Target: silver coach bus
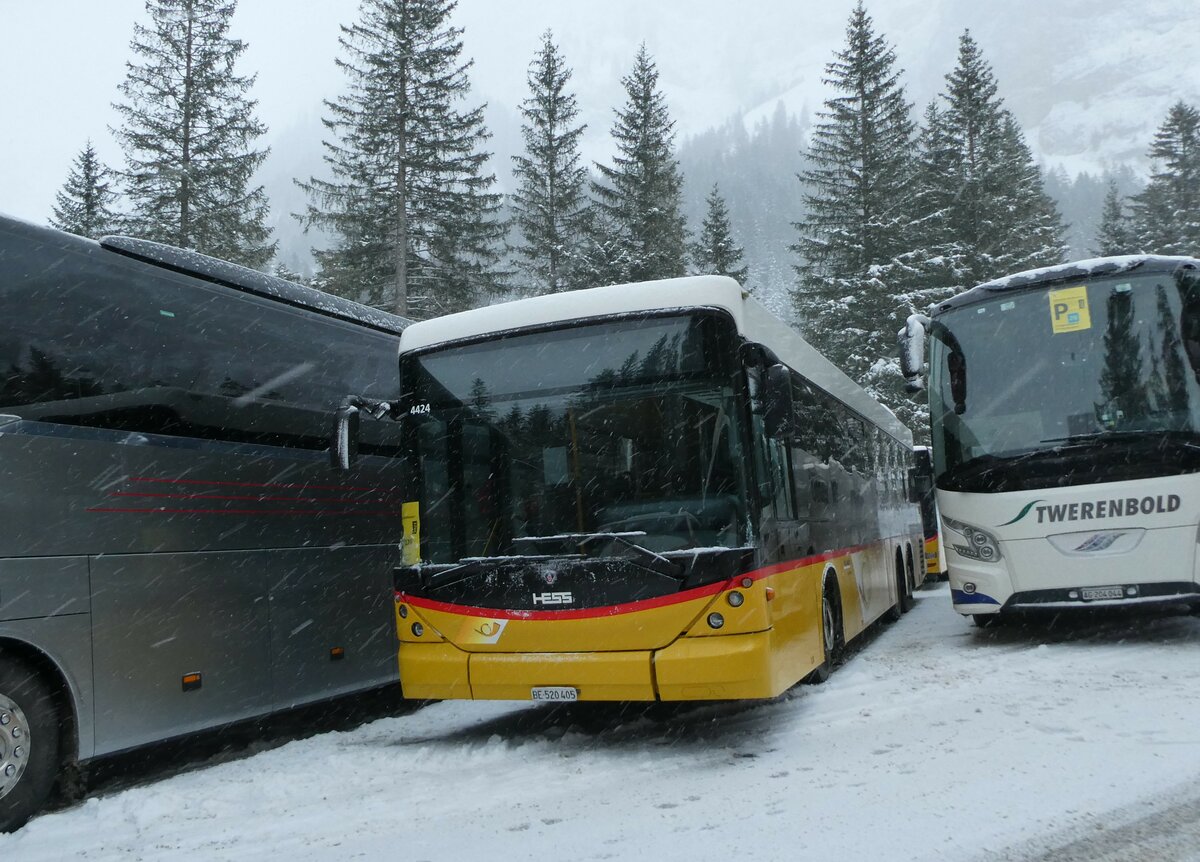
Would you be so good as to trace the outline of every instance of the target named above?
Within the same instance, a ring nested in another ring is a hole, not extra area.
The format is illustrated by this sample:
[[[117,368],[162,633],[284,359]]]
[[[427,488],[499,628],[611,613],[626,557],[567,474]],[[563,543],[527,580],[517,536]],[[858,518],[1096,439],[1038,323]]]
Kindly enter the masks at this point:
[[[316,700],[397,682],[391,577],[400,556],[395,536],[401,507],[391,423],[370,423],[353,472],[333,474],[328,465],[329,418],[348,391],[388,401],[395,396],[399,333],[407,321],[254,271],[158,244],[118,237],[95,242],[0,216],[0,830],[17,828],[43,803],[63,765]]]

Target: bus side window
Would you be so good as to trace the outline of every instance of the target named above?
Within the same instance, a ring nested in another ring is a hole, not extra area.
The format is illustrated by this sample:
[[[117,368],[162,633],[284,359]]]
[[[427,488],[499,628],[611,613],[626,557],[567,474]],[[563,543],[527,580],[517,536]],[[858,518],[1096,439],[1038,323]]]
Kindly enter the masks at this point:
[[[396,339],[243,292],[206,284],[190,277],[113,256],[95,260],[73,252],[64,254],[52,272],[13,286],[0,294],[0,314],[9,322],[7,339],[0,347],[0,410],[29,420],[110,430],[320,450],[328,446],[328,417],[348,392],[383,398],[394,397],[394,379],[363,380],[354,373],[359,355],[376,354],[389,368],[395,360]]]
[[[803,379],[796,374],[793,379],[793,437],[791,443],[791,462],[793,482],[796,494],[796,516],[802,519],[813,517],[813,507],[829,503],[829,492],[827,483],[822,477],[821,437],[819,432],[820,412],[818,399]]]
[[[793,495],[792,475],[789,464],[787,440],[771,439],[768,443],[768,455],[770,462],[774,488],[774,502],[775,518],[782,520],[790,520],[796,517]]]
[[[1196,380],[1200,383],[1200,278],[1192,274],[1183,274],[1178,278],[1181,300],[1180,331],[1185,353]]]

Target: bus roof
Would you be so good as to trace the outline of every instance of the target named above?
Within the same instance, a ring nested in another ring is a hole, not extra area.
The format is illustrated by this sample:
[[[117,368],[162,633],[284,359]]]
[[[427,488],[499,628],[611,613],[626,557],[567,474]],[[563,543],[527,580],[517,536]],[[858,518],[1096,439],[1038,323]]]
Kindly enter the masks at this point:
[[[75,248],[85,253],[115,253],[141,262],[248,293],[257,295],[388,333],[399,334],[410,321],[373,308],[268,274],[199,253],[151,241],[119,236],[105,236],[99,242],[0,214],[0,230],[12,232],[40,242]]]
[[[102,248],[154,265],[240,290],[311,310],[325,315],[344,319],[360,325],[391,333],[399,333],[409,324],[408,320],[386,312],[246,267],[196,252],[146,240],[120,236],[105,236],[99,241]]]
[[[885,407],[877,402],[791,328],[749,295],[735,280],[722,276],[695,276],[689,277],[601,287],[547,295],[485,307],[412,324],[402,334],[399,352],[403,353],[555,324],[581,323],[620,315],[713,308],[730,314],[740,335],[769,348],[779,359],[908,446],[912,446],[912,433]]]
[[[1141,273],[1174,272],[1180,269],[1200,269],[1200,260],[1184,256],[1140,255],[1127,255],[1088,259],[1020,272],[983,283],[936,305],[930,315],[935,316],[952,309],[982,301],[1004,291],[1047,287],[1062,282],[1116,275],[1137,270]]]

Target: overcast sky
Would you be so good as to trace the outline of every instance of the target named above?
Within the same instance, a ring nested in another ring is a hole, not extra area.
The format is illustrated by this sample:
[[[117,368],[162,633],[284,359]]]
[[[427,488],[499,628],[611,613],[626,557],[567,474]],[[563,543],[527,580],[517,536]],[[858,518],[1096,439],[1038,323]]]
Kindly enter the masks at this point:
[[[768,113],[781,97],[796,112],[820,106],[824,65],[841,45],[852,0],[833,3],[797,0],[460,0],[453,23],[465,28],[465,53],[476,61],[470,76],[478,98],[512,110],[526,94],[525,74],[542,32],[551,27],[575,76],[573,86],[589,128],[584,145],[589,158],[606,158],[613,109],[623,99],[619,81],[630,69],[639,44],[644,42],[660,68],[662,86],[681,135],[699,132],[741,111]],[[1200,98],[1200,66],[1178,59],[1198,54],[1194,0],[977,0],[872,0],[867,6],[880,31],[896,46],[911,98],[919,107],[935,94],[954,61],[958,35],[968,26],[982,45],[1019,120],[1030,130],[1055,112],[1056,98],[1073,99],[1064,129],[1084,147],[1081,130],[1098,116],[1097,98],[1121,86],[1150,60],[1169,64],[1172,77],[1158,84],[1161,93],[1144,110],[1138,102],[1111,105],[1115,117],[1159,111],[1166,98]],[[148,22],[143,0],[0,0],[0,181],[0,212],[44,222],[76,156],[91,137],[104,163],[118,168],[123,161],[109,131],[135,21]],[[286,149],[302,138],[319,136],[323,100],[337,95],[344,77],[336,68],[338,25],[357,19],[358,0],[240,0],[230,34],[249,43],[238,71],[257,75],[258,115],[271,129],[263,144],[275,144],[274,170],[286,169]],[[1052,65],[1074,82],[1076,91],[1042,92]],[[1142,152],[1149,143],[1140,129],[1129,145]]]

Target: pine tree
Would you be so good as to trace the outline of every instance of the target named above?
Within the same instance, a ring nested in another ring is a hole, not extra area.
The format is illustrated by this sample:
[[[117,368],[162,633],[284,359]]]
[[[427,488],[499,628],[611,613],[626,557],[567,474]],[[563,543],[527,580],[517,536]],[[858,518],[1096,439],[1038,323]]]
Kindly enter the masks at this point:
[[[510,199],[522,240],[516,249],[523,260],[521,267],[531,279],[534,293],[556,292],[582,286],[579,263],[581,244],[588,227],[587,170],[579,158],[579,140],[586,126],[577,123],[578,111],[575,96],[566,90],[572,74],[559,53],[550,31],[543,33],[541,49],[531,64],[527,76],[530,94],[521,105],[525,154],[513,156],[518,187]]]
[[[348,77],[348,92],[325,105],[329,115],[323,121],[336,140],[323,142],[332,179],[312,178],[299,184],[313,198],[301,221],[330,230],[336,236],[334,248],[315,252],[323,286],[333,292],[409,317],[424,317],[469,308],[497,284],[493,269],[505,226],[498,216],[500,196],[491,191],[496,178],[485,172],[490,153],[480,149],[490,136],[483,123],[483,106],[459,109],[470,90],[468,71],[473,62],[461,60],[463,30],[448,23],[456,4],[453,0],[364,0],[358,23],[342,27],[339,41],[345,56],[337,61]]]
[[[874,31],[873,22],[860,2],[851,14],[846,31],[846,44],[826,67],[825,83],[835,90],[817,117],[808,154],[812,167],[799,175],[806,189],[807,218],[796,224],[800,240],[792,247],[802,258],[794,301],[807,337],[817,348],[854,379],[901,413],[910,402],[903,398],[895,346],[896,333],[908,312],[894,297],[902,274],[900,259],[910,245],[909,212],[914,170],[912,151],[914,128],[893,49]]]
[[[1016,121],[1003,106],[992,70],[968,31],[961,36],[957,65],[946,77],[947,89],[942,95],[944,109],[926,113],[927,128],[923,131],[917,219],[937,242],[926,246],[923,255],[930,264],[934,283],[950,278],[954,283],[945,286],[954,291],[1017,270],[1060,262],[1064,253],[1063,228],[1056,208],[1044,190],[1042,178]],[[915,282],[923,282],[923,263],[914,265]]]
[[[684,212],[689,224],[701,225],[708,211],[707,197],[714,184],[718,183],[749,270],[749,287],[759,301],[781,318],[791,318],[793,306],[791,292],[795,285],[794,255],[787,248],[796,240],[792,223],[803,215],[799,184],[778,181],[808,167],[802,150],[808,129],[779,102],[770,114],[749,125],[744,115],[731,116],[721,125],[681,142],[678,153],[681,170],[687,181],[684,190]]]
[[[949,252],[955,248],[952,217],[958,196],[955,189],[958,152],[943,113],[936,100],[928,104],[917,136],[915,180],[912,200],[911,247],[902,257],[904,268],[902,283],[904,287],[903,299],[912,309],[922,311],[961,289],[963,274],[954,255]]]
[[[1156,167],[1146,188],[1132,200],[1135,242],[1143,251],[1164,254],[1200,255],[1200,130],[1200,111],[1180,101],[1171,107],[1164,122],[1157,132],[1149,154]]]
[[[266,132],[266,127],[253,116],[257,103],[246,96],[257,76],[239,76],[233,70],[247,43],[228,37],[229,22],[237,4],[232,0],[146,0],[151,26],[136,25],[131,47],[137,59],[128,63],[126,77],[119,89],[125,101],[114,106],[124,121],[114,132],[124,151],[126,166],[121,174],[130,211],[128,232],[258,268],[265,266],[276,250],[267,225],[268,203],[262,186],[252,186],[252,178],[269,151],[253,149],[253,142]]]
[[[50,225],[55,228],[89,238],[97,238],[113,232],[116,218],[112,208],[117,196],[111,187],[110,172],[100,161],[90,140],[75,160],[64,186],[57,194]]]
[[[593,225],[592,255],[594,273],[604,281],[638,281],[683,276],[686,250],[685,220],[681,212],[683,179],[673,151],[674,127],[658,84],[658,72],[644,45],[638,51],[632,73],[621,79],[627,95],[624,106],[616,111],[616,119],[611,133],[618,149],[612,166],[596,164],[603,182],[592,183],[598,213]]]
[[[998,219],[997,224],[1011,232],[1005,244],[994,246],[992,258],[1001,272],[1011,272],[1060,263],[1064,258],[1067,248],[1064,238],[1065,228],[1055,203],[1045,191],[1042,174],[1014,116],[1006,110],[1003,114],[997,148],[1000,186],[996,198],[1009,220]]]
[[[692,247],[692,262],[699,273],[729,276],[744,285],[747,279],[748,268],[742,264],[743,250],[734,240],[727,206],[716,183],[707,198],[707,210],[698,240]]]
[[[1108,256],[1128,254],[1132,252],[1132,238],[1129,223],[1124,211],[1123,203],[1115,180],[1110,179],[1102,208],[1101,221],[1094,250],[1096,256]]]

